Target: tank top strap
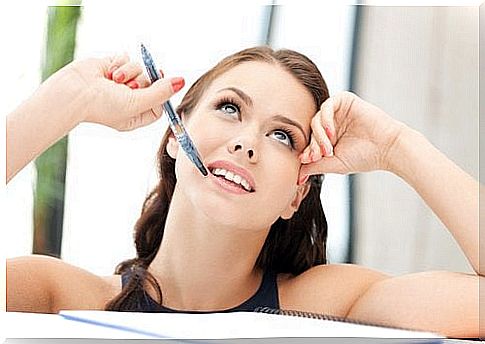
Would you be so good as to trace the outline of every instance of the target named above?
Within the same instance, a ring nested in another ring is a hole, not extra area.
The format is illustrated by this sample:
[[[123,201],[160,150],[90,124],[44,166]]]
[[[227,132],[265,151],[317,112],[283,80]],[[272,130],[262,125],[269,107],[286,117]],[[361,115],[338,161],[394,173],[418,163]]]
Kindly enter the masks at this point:
[[[265,270],[262,281],[260,286],[257,292],[249,299],[237,308],[244,308],[240,310],[248,310],[252,311],[258,307],[262,307],[279,308],[279,296],[277,282],[277,273],[272,270]]]

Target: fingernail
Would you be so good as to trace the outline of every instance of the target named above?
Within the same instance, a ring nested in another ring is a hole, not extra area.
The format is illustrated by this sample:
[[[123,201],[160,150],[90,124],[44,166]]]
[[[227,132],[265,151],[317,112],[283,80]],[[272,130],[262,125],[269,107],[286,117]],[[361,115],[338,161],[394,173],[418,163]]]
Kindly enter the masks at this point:
[[[328,156],[333,156],[333,148],[331,144],[329,147],[326,147],[326,152],[328,152]]]
[[[324,126],[325,131],[329,139],[331,139],[332,135],[330,128],[328,126]]]
[[[125,76],[123,72],[118,71],[114,73],[113,78],[116,82],[121,82],[123,81]]]
[[[127,84],[130,88],[135,89],[139,88],[139,86],[138,82],[134,81],[131,81],[128,83]]]
[[[298,158],[299,158],[303,163],[306,157],[307,153],[307,152],[305,149],[299,156]]]
[[[174,93],[178,92],[180,89],[184,87],[185,83],[185,82],[184,78],[180,77],[175,77],[177,78],[173,78],[171,81],[172,88]]]
[[[298,181],[298,185],[302,185],[302,184],[306,183],[309,177],[308,175],[304,175],[302,178],[301,175]]]
[[[117,66],[114,66],[110,67],[107,74],[108,76],[108,78],[112,79],[113,75],[113,73],[117,68]]]
[[[321,156],[320,154],[317,153],[319,152],[313,151],[312,150],[311,157],[312,162],[316,162],[316,161],[320,160]]]
[[[310,163],[311,161],[310,155],[310,151],[307,151],[302,154],[302,159],[301,159],[303,163]]]
[[[320,149],[322,150],[324,156],[326,156],[328,151],[327,150],[325,145],[323,144],[324,145],[320,145]]]

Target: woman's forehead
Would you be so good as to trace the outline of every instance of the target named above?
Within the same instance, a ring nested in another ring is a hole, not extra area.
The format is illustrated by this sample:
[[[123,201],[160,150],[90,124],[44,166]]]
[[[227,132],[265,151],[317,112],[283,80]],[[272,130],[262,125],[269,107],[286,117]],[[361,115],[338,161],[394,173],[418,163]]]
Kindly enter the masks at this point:
[[[229,69],[214,79],[212,86],[219,84],[231,82],[242,83],[249,85],[263,83],[267,86],[271,86],[274,82],[278,83],[283,81],[284,83],[296,84],[289,87],[294,86],[301,83],[291,74],[276,63],[272,63],[260,61],[247,61],[239,64]]]

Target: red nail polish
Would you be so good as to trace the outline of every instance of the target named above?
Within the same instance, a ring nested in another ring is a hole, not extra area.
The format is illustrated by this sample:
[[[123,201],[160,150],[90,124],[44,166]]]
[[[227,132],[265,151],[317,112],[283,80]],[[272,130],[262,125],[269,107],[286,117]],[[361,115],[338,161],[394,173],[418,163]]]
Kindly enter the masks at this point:
[[[110,67],[107,73],[108,78],[111,79],[113,78],[113,73],[117,68],[117,66],[113,66],[111,67]]]
[[[114,78],[116,82],[122,82],[124,80],[125,76],[123,72],[117,72],[116,74],[115,72]]]
[[[310,176],[306,175],[302,178],[300,176],[298,183],[298,185],[302,185],[307,182],[307,181],[309,177]]]
[[[181,77],[175,77],[177,78],[173,78],[171,81],[172,88],[174,93],[179,91],[180,89],[184,87],[185,83],[185,80]]]
[[[325,157],[328,153],[324,144],[320,145],[320,148],[323,153],[323,154]]]
[[[127,84],[130,88],[135,89],[139,88],[139,86],[138,82],[134,81],[131,81]]]

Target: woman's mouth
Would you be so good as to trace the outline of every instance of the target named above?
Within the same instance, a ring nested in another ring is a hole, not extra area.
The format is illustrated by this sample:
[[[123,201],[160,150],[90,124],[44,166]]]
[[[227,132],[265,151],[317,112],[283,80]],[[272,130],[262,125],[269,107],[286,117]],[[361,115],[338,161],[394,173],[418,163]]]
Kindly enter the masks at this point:
[[[249,182],[243,177],[233,172],[227,170],[223,168],[210,168],[211,175],[219,185],[229,191],[235,192],[239,194],[242,193],[251,193],[255,191],[251,187]]]

